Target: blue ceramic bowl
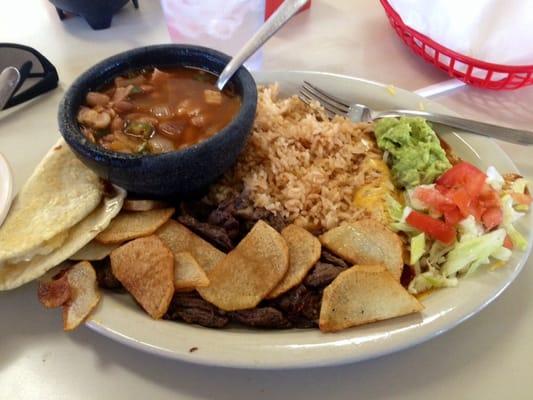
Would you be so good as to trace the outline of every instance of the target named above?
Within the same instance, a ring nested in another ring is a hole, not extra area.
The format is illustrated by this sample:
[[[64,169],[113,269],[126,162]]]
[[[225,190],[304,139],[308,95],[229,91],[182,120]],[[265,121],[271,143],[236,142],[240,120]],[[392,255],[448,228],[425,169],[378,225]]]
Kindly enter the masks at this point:
[[[118,54],[99,63],[81,75],[68,89],[60,105],[58,115],[59,130],[67,143],[82,162],[103,178],[133,193],[148,197],[161,198],[170,198],[193,195],[204,190],[234,164],[245,143],[253,125],[257,103],[257,90],[255,82],[251,75],[245,68],[241,67],[230,81],[241,98],[241,107],[238,113],[226,127],[206,140],[181,150],[155,155],[135,155],[108,151],[87,140],[81,131],[76,117],[88,91],[96,90],[116,76],[130,70],[137,70],[144,67],[166,67],[187,66],[200,68],[219,75],[231,57],[214,50],[196,46],[170,44],[144,47]]]

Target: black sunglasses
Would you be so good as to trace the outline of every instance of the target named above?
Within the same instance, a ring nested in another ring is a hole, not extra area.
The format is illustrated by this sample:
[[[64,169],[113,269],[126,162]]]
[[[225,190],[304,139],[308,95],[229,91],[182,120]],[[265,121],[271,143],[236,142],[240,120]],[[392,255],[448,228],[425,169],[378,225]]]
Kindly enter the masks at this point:
[[[58,75],[54,66],[40,53],[36,50],[30,47],[22,45],[10,43],[0,43],[0,72],[6,68],[11,66],[17,68],[20,74],[20,78],[19,82],[5,106],[4,110],[34,98],[57,87],[58,83]]]

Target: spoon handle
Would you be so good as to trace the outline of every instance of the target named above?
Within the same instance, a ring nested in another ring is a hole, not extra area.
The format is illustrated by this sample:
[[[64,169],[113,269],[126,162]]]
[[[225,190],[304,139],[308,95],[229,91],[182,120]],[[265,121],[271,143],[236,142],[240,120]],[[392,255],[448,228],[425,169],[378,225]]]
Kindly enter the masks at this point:
[[[294,16],[297,12],[308,0],[286,0],[276,11],[245,44],[227,65],[220,75],[217,81],[218,90],[222,90],[228,81],[243,63],[251,56],[273,35],[290,19]]]

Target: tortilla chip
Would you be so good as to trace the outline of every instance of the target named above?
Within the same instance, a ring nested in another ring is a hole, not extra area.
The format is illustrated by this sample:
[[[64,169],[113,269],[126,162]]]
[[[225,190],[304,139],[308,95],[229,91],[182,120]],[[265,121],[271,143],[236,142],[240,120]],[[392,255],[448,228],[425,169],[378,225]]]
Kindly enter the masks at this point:
[[[166,209],[154,210],[142,212],[121,212],[111,223],[107,229],[99,234],[96,238],[97,241],[104,244],[119,244],[124,242],[130,240],[151,235],[160,227],[168,221],[174,212],[174,208],[168,208]]]
[[[198,293],[207,301],[226,311],[232,311],[253,308],[270,293],[275,286],[281,281],[287,271],[289,262],[288,247],[283,238],[278,232],[263,221],[258,221],[252,229],[230,253],[207,274],[210,282],[209,287],[197,289]]]
[[[0,229],[0,265],[15,264],[48,254],[61,247],[66,238],[66,232],[85,218],[101,204],[104,188],[100,178],[77,158],[65,142],[61,139],[45,156],[36,168],[15,199],[8,215]]]
[[[206,274],[210,271],[225,257],[225,253],[219,250],[198,236],[181,224],[173,220],[169,220],[166,224],[156,231],[156,235],[158,235],[165,244],[175,254],[182,252],[189,252]]]
[[[319,259],[321,254],[321,245],[319,240],[307,230],[294,224],[291,224],[282,230],[281,234],[286,241],[289,251],[289,267],[287,272],[282,280],[266,298],[275,298],[301,283],[309,271],[316,263]]]
[[[200,287],[205,287],[209,285],[209,279],[198,263],[190,253],[186,252],[182,252],[174,254],[174,285],[176,290],[183,291],[190,291]]]
[[[339,226],[328,231],[319,237],[323,246],[348,262],[355,264],[384,264],[394,277],[399,282],[404,264],[403,259],[402,243],[399,237],[380,222],[370,219],[365,219],[356,222]]]
[[[38,298],[41,304],[47,308],[54,308],[59,307],[66,303],[70,298],[71,292],[66,272],[69,270],[64,270],[49,279],[40,281],[38,289]]]
[[[320,313],[319,326],[322,332],[334,332],[347,328],[376,321],[383,320],[421,311],[424,306],[413,296],[391,275],[387,268],[381,265],[359,265],[344,271],[328,286],[324,289]]]
[[[126,211],[132,211],[137,212],[148,211],[158,209],[168,208],[168,204],[161,201],[153,200],[129,199],[129,198],[124,201],[123,210]]]
[[[155,235],[133,240],[115,250],[110,254],[112,272],[115,276],[152,318],[157,319],[161,318],[167,310],[174,293],[174,257],[171,250]]]
[[[71,267],[66,273],[71,295],[69,300],[63,307],[63,314],[64,330],[68,331],[74,329],[86,319],[94,308],[98,303],[101,297],[98,288],[95,270],[89,262],[83,261]]]
[[[102,260],[108,256],[112,251],[120,245],[116,244],[103,244],[93,240],[74,254],[68,259],[78,261],[97,261]]]

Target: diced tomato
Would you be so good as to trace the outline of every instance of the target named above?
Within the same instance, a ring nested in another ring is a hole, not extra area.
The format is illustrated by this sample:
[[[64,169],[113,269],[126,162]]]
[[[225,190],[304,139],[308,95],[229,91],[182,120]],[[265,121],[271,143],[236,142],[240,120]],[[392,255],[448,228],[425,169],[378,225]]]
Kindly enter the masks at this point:
[[[411,213],[407,220],[409,224],[427,233],[436,239],[446,243],[453,241],[456,233],[453,227],[460,221],[469,215],[473,215],[476,220],[484,225],[486,229],[490,230],[501,224],[503,217],[499,193],[486,183],[487,176],[480,170],[469,163],[461,162],[446,172],[436,181],[435,188],[420,187],[414,190],[413,196],[427,205],[430,209],[443,215],[444,221],[436,219],[421,213]]]
[[[450,197],[453,202],[458,208],[463,216],[464,217],[468,216],[471,212],[472,197],[468,193],[464,187],[460,187],[453,189],[450,193]]]
[[[455,207],[451,208],[443,213],[444,215],[444,219],[447,224],[451,226],[454,226],[461,221],[464,217],[458,208],[454,206]]]
[[[433,188],[427,187],[417,187],[413,192],[413,196],[425,204],[432,209],[433,209],[442,213],[445,206],[452,206],[455,204],[439,191]]]
[[[504,241],[503,246],[511,250],[513,249],[513,244],[511,238],[507,234],[505,238]]]
[[[483,224],[487,230],[491,230],[501,224],[503,219],[503,213],[500,207],[491,207],[486,210],[482,215],[481,219]]]
[[[419,230],[426,233],[431,237],[446,244],[451,244],[455,240],[456,232],[454,228],[444,222],[417,211],[413,211],[406,217],[406,222],[410,225]]]
[[[515,202],[521,205],[530,205],[532,202],[532,198],[530,194],[520,193],[511,193],[511,196]]]
[[[441,177],[437,179],[436,184],[445,188],[464,188],[470,197],[477,197],[483,188],[487,177],[483,172],[473,165],[466,162],[460,162],[444,173]]]
[[[499,195],[496,190],[495,190],[487,184],[483,188],[478,198],[479,200],[480,206],[484,208],[499,207],[501,206],[501,203]]]
[[[501,208],[498,192],[496,191],[485,182],[487,176],[478,169],[470,164],[462,162],[454,167],[437,180],[436,188],[440,192],[454,203],[458,208],[463,217],[470,215],[474,216],[476,220],[490,226],[497,223],[498,219],[497,217],[501,212],[495,210]],[[450,212],[450,216],[446,221],[450,223],[456,219],[457,212]],[[484,219],[483,216],[489,209],[494,209]]]

